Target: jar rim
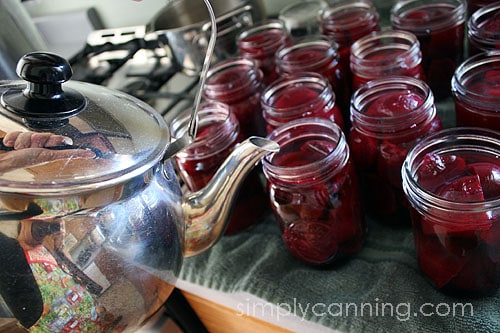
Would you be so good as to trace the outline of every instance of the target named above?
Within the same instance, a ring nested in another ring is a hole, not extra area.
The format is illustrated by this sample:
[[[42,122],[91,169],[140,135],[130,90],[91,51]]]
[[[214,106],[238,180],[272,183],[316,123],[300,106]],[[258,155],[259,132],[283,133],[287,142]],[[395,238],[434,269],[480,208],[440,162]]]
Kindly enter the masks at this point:
[[[445,199],[421,187],[417,180],[416,173],[425,155],[431,152],[435,153],[464,152],[483,153],[498,158],[500,150],[500,132],[483,128],[471,127],[455,127],[441,130],[429,135],[410,149],[405,159],[401,170],[403,190],[412,205],[416,209],[423,212],[446,213],[480,213],[485,210],[490,209],[498,209],[500,206],[500,196],[485,201],[477,202],[457,202]],[[451,224],[462,223],[458,221],[454,222],[450,220],[446,222]]]
[[[391,8],[390,15],[390,20],[393,27],[403,30],[411,30],[417,33],[423,33],[428,34],[430,29],[434,31],[440,31],[465,23],[466,17],[466,2],[463,0],[443,0],[436,2],[433,0],[403,0],[398,2]],[[429,5],[434,6],[443,6],[443,4],[454,6],[453,9],[439,17],[441,19],[434,22],[426,22],[423,25],[421,18],[410,18],[401,16],[414,9],[421,8]]]
[[[483,74],[486,70],[485,66],[495,65],[491,70],[500,70],[500,50],[491,50],[489,51],[481,52],[468,58],[458,66],[453,75],[451,81],[451,91],[454,98],[462,102],[472,105],[476,105],[480,103],[482,109],[497,111],[500,100],[500,95],[485,94],[475,91],[469,90],[468,84],[473,80],[475,76]]]
[[[266,154],[262,159],[263,171],[266,176],[273,179],[279,179],[284,182],[299,184],[301,180],[308,178],[315,179],[315,181],[321,181],[322,177],[313,177],[316,175],[322,175],[326,177],[337,172],[343,168],[347,163],[350,155],[345,136],[340,127],[332,121],[316,117],[309,117],[296,119],[282,125],[271,132],[267,138],[276,142],[283,148],[288,144],[296,140],[305,138],[287,134],[291,130],[300,130],[301,127],[309,127],[316,130],[302,132],[306,138],[318,138],[327,139],[331,141],[336,140],[334,150],[325,155],[321,162],[321,166],[316,162],[309,163],[298,166],[280,166],[273,164],[273,160],[280,152],[274,152]],[[336,161],[338,161],[334,168],[331,164]],[[323,133],[320,131],[327,131]]]
[[[491,17],[500,11],[500,2],[495,2],[483,7],[482,7],[474,12],[469,19],[467,25],[467,34],[470,42],[471,42],[477,47],[481,49],[481,47],[494,47],[498,42],[498,33],[494,31],[489,31],[483,28],[484,23],[488,21]]]
[[[288,32],[285,25],[284,21],[280,19],[268,19],[261,21],[257,24],[251,25],[241,30],[236,37],[236,43],[244,48],[250,48],[254,45],[254,41],[246,41],[245,39],[251,36],[261,33],[265,31],[275,30],[282,31],[283,35],[281,39],[283,41],[288,38]],[[274,48],[276,44],[276,40],[268,40],[264,43],[259,46],[265,50]]]
[[[384,138],[387,137],[403,137],[419,128],[414,124],[425,124],[432,121],[436,115],[437,111],[434,102],[434,96],[430,88],[423,80],[411,77],[396,75],[389,76],[372,80],[358,88],[353,94],[351,100],[350,113],[351,123],[359,131],[365,135],[372,137]],[[382,92],[385,96],[389,91],[412,92],[418,91],[418,95],[422,96],[423,102],[410,112],[397,115],[379,116],[367,115],[364,111],[373,103]]]
[[[420,44],[416,35],[408,31],[396,30],[392,30],[376,31],[371,33],[360,38],[351,45],[351,49],[350,58],[351,66],[358,76],[372,72],[377,73],[381,70],[387,70],[391,69],[397,64],[402,64],[401,68],[406,68],[415,66],[421,63],[422,59]],[[394,57],[390,57],[382,59],[371,59],[366,57],[376,52],[386,50],[399,50],[402,52]],[[408,62],[408,58],[413,61]]]
[[[187,160],[203,158],[208,158],[223,151],[233,144],[239,135],[239,123],[234,113],[230,111],[229,107],[225,104],[217,102],[203,102],[200,106],[198,113],[198,128],[201,129],[205,125],[214,126],[210,136],[201,138],[197,134],[194,140],[189,146],[178,152],[177,156]],[[191,109],[186,109],[171,121],[171,130],[173,138],[179,139],[183,137],[188,130],[191,114]],[[198,150],[203,147],[210,147],[207,154],[200,156]],[[192,154],[195,150],[196,154]]]
[[[304,71],[308,71],[321,66],[325,63],[338,58],[338,43],[328,36],[307,36],[297,39],[292,45],[283,45],[276,51],[275,58],[278,68],[285,66],[288,67],[298,67],[303,68]],[[324,53],[325,57],[318,62],[318,58],[303,59],[305,58],[297,59],[288,59],[287,56],[303,49],[307,49],[310,48],[314,48]]]
[[[360,9],[364,9],[364,18],[363,22],[366,24],[367,22],[376,21],[378,22],[380,16],[376,8],[371,1],[361,1],[359,0],[355,2],[346,2],[346,3],[328,7],[322,10],[320,14],[321,24],[328,26],[336,26],[335,21],[332,21],[331,18],[333,14],[337,14],[343,12],[347,13],[353,10]],[[351,19],[343,20],[340,22],[342,26],[342,31],[348,30],[359,25],[359,16],[353,16]],[[344,33],[339,33],[340,36]]]
[[[314,108],[314,106],[323,103],[327,105],[330,102],[335,102],[335,94],[327,78],[320,74],[315,72],[300,72],[297,73],[286,75],[277,79],[264,89],[261,99],[264,113],[264,118],[269,117],[278,117],[280,118],[284,116],[283,110],[286,110],[286,115],[292,117],[302,113],[305,106],[309,106],[309,108]],[[318,91],[318,96],[313,100],[309,100],[306,102],[289,107],[278,107],[270,103],[270,99],[281,92],[285,91],[291,87],[303,86],[306,85]]]

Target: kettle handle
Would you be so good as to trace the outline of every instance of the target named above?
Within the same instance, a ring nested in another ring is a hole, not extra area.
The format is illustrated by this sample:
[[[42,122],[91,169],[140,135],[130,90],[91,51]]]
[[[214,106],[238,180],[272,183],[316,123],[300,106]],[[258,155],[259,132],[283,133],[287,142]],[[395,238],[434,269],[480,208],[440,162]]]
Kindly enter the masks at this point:
[[[198,127],[198,111],[201,101],[203,89],[208,73],[209,68],[215,47],[217,32],[216,18],[212,7],[209,0],[203,0],[208,10],[212,27],[208,44],[200,76],[200,80],[193,107],[190,120],[189,120],[187,132],[180,138],[170,144],[167,148],[162,160],[164,161],[171,157],[191,143],[193,142],[196,136]]]

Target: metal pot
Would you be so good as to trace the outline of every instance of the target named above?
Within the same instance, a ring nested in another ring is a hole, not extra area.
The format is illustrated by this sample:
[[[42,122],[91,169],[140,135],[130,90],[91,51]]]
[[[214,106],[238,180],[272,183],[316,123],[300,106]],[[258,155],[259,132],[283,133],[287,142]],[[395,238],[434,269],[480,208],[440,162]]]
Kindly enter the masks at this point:
[[[237,190],[243,179],[265,153],[279,149],[275,143],[263,138],[252,137],[239,145],[204,190],[183,197],[171,159],[165,155],[172,144],[168,127],[163,118],[147,104],[129,95],[100,86],[70,80],[71,69],[67,61],[53,54],[40,52],[26,55],[18,62],[17,73],[23,80],[0,82],[0,131],[3,137],[0,159],[0,317],[15,318],[24,328],[47,332],[74,331],[107,332],[114,331],[127,332],[134,331],[162,305],[174,287],[183,257],[197,254],[214,244],[223,232]]]
[[[211,28],[209,15],[205,8],[200,5],[200,0],[174,0],[166,5],[146,26],[146,33],[154,33],[160,37],[164,37],[174,56],[177,61],[188,75],[199,75],[207,48]],[[263,10],[260,0],[214,0],[211,1],[217,24],[217,41],[213,58],[213,62],[231,57],[236,54],[236,35],[244,28],[263,18]]]

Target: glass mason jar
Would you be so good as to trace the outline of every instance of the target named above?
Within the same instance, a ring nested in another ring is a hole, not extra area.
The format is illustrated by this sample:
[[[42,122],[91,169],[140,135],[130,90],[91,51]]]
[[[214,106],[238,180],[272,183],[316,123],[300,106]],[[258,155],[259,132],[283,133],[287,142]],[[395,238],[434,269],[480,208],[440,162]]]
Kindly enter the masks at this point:
[[[323,266],[330,265],[342,258],[346,258],[360,251],[366,232],[366,226],[361,202],[357,177],[350,156],[343,132],[337,125],[326,119],[312,117],[294,120],[276,129],[268,137],[280,144],[280,151],[265,156],[262,161],[264,173],[267,179],[271,208],[278,223],[284,242],[289,250],[295,257],[308,264]]]
[[[412,33],[406,31],[390,30],[386,30],[372,33],[357,40],[351,47],[350,64],[353,77],[352,85],[354,90],[371,80],[386,76],[395,75],[411,76],[425,81],[425,76],[422,64],[422,55],[417,37]]]
[[[500,89],[498,88],[500,84],[500,51],[496,50],[485,53],[480,53],[465,60],[457,69],[452,79],[452,94],[455,106],[456,126],[468,126],[488,128],[495,130],[500,130],[500,111],[498,107],[500,104]]]
[[[466,16],[466,4],[464,0],[400,0],[392,7],[390,18],[393,29],[408,31],[414,33],[419,40],[423,58],[423,65],[427,81],[437,99],[450,97],[450,84],[451,78],[457,66],[463,61],[464,53],[464,36]]]
[[[412,148],[406,158],[402,170],[403,188],[410,204],[414,237],[418,262],[421,271],[433,284],[439,290],[458,296],[476,296],[493,294],[500,286],[500,132],[485,129],[464,127],[447,129],[431,135]]]
[[[483,7],[498,1],[499,0],[467,0],[467,10],[468,14],[467,14],[469,18],[473,15],[474,12]]]
[[[196,137],[193,143],[175,155],[175,164],[179,175],[189,191],[194,192],[204,188],[212,178],[226,158],[238,143],[244,140],[240,132],[239,123],[234,113],[230,111],[227,105],[219,103],[208,103],[204,102],[201,106],[198,115],[198,129]],[[266,196],[264,183],[260,177],[260,170],[255,168],[244,182],[236,200],[235,206],[226,230],[224,234],[233,234],[258,223],[269,210],[269,205]],[[171,130],[173,138],[181,138],[187,130],[191,115],[191,110],[187,110],[174,118],[171,124]]]
[[[264,88],[263,83],[263,74],[254,61],[246,58],[237,57],[222,61],[212,66],[207,73],[207,78],[203,90],[203,97],[209,102],[219,102],[229,105],[231,111],[234,112],[240,124],[240,129],[244,138],[254,135],[265,136],[265,123],[262,117],[262,113],[260,103],[261,93]]]
[[[432,92],[425,82],[416,78],[400,76],[391,76],[370,81],[354,92],[351,105],[351,116],[352,126],[349,136],[349,144],[352,157],[358,171],[364,203],[367,213],[381,222],[393,225],[409,225],[409,218],[406,199],[402,190],[401,175],[400,171],[408,150],[414,145],[428,135],[442,129],[442,122],[437,114]]]
[[[263,117],[266,122],[266,128],[268,135],[276,128],[294,119],[305,117],[316,117],[328,119],[335,123],[344,130],[343,116],[336,103],[336,98],[331,86],[326,78],[318,73],[310,72],[301,72],[303,73],[292,74],[281,78],[274,82],[264,90],[261,99],[263,113]]]
[[[262,71],[264,76],[263,81],[266,85],[274,81],[277,77],[275,66],[275,53],[280,47],[291,43],[291,37],[285,26],[283,21],[274,19],[265,20],[243,29],[236,38],[236,42],[240,55],[245,58],[253,59]]]
[[[324,0],[304,0],[302,1],[294,2],[283,7],[279,12],[278,18],[284,22],[285,26],[292,37],[292,38],[296,38],[305,36],[318,34],[320,31],[320,12],[329,5]]]
[[[277,70],[280,75],[287,75],[299,72],[316,72],[326,77],[332,86],[335,93],[337,102],[342,112],[344,119],[344,123],[347,124],[349,120],[348,113],[348,108],[350,95],[349,94],[350,90],[345,81],[345,76],[339,62],[338,45],[328,37],[324,36],[308,36],[295,42],[294,44],[279,49],[276,54],[276,60]]]
[[[351,45],[360,38],[380,29],[379,22],[380,16],[374,4],[369,0],[358,0],[354,1],[348,0],[339,0],[331,3],[328,8],[322,11],[320,19],[320,33],[329,37],[338,44],[339,60],[345,76],[345,80],[349,86],[352,86],[352,76],[350,66],[350,61]]]
[[[468,55],[472,56],[478,53],[496,49],[500,49],[500,2],[497,2],[484,7],[474,12],[468,21],[467,29],[468,47]]]

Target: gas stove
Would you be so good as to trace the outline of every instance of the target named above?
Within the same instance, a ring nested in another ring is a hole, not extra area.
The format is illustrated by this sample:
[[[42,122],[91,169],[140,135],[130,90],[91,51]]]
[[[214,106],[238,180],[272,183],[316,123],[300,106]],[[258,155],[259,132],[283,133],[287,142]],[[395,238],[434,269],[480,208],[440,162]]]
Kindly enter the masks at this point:
[[[166,41],[156,34],[147,34],[144,26],[136,26],[112,29],[95,30],[89,34],[86,44],[81,50],[69,60],[73,70],[73,80],[94,83],[125,92],[142,100],[150,105],[161,114],[168,122],[180,112],[191,107],[198,87],[199,77],[185,74],[173,56]]]

